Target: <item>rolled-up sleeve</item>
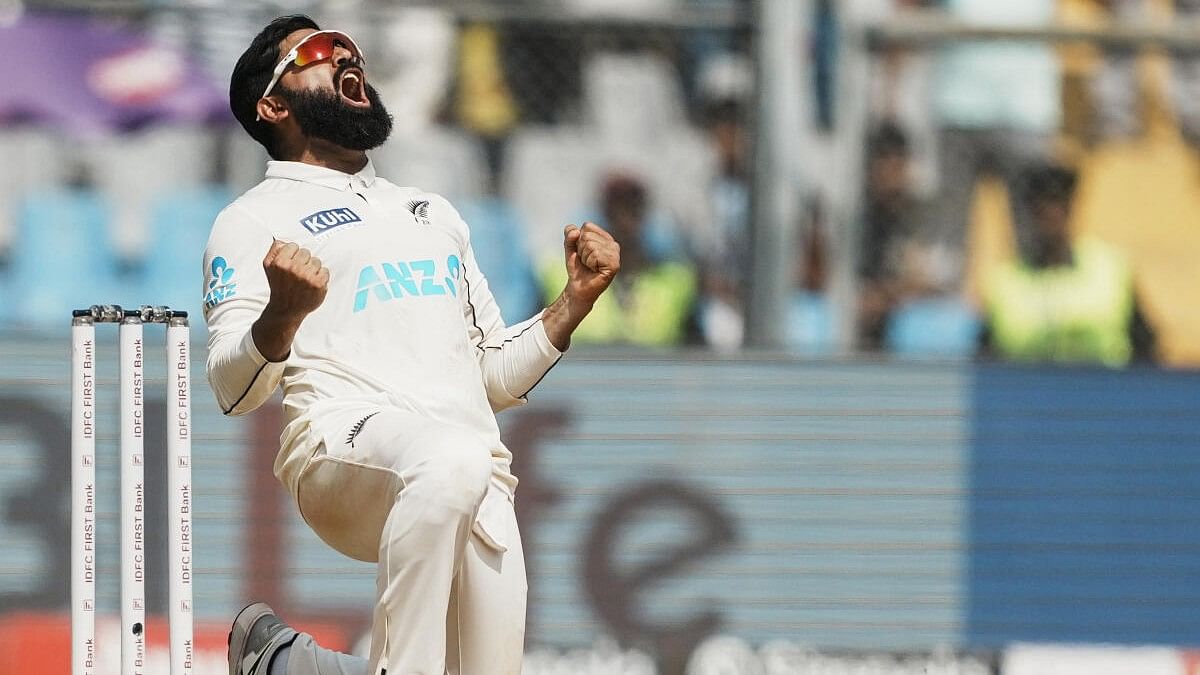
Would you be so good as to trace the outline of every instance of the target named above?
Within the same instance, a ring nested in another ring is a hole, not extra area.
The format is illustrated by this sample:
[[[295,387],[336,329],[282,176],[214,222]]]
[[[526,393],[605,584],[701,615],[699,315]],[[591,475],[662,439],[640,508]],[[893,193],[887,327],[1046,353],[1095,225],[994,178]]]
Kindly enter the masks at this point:
[[[269,287],[261,263],[272,242],[272,235],[260,222],[236,206],[230,206],[218,216],[204,255],[204,310],[208,331],[207,377],[219,406],[226,415],[241,415],[256,409],[268,400],[282,379],[286,362],[271,362],[262,356],[253,341],[251,329],[269,300]]]

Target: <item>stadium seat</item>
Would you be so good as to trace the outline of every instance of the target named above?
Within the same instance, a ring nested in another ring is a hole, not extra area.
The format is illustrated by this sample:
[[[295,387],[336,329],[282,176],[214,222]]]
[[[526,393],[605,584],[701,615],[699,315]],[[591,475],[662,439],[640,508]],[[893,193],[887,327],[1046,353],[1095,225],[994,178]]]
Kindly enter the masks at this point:
[[[629,55],[610,53],[600,53],[589,59],[584,68],[584,96],[588,119],[605,138],[624,139],[637,143],[659,140],[666,134],[687,126],[681,80],[676,68],[668,61],[660,57],[646,54]]]
[[[224,186],[204,186],[165,195],[153,204],[150,217],[150,244],[141,266],[140,295],[143,303],[162,304],[189,311],[195,323],[201,321],[203,274],[202,256],[215,218],[233,199],[232,191]]]
[[[632,18],[637,17],[653,17],[664,16],[674,9],[678,4],[677,0],[568,0],[564,4],[569,11],[580,16],[599,16]]]
[[[17,232],[12,259],[13,298],[17,307],[16,318],[24,327],[49,328],[68,325],[70,309],[100,303],[136,302],[132,293],[137,289],[118,285],[118,264],[109,239],[109,206],[96,191],[73,189],[55,189],[33,193],[25,199],[18,210]]]
[[[515,133],[509,144],[506,192],[538,231],[529,238],[537,257],[552,254],[557,244],[557,230],[585,204],[593,203],[605,174],[615,171],[631,173],[645,181],[656,205],[671,213],[688,241],[699,241],[711,227],[711,206],[707,191],[717,171],[715,152],[705,135],[688,124],[679,74],[672,63],[655,55],[599,53],[588,60],[584,68],[584,126],[572,127],[525,127]]]
[[[137,132],[106,137],[90,145],[87,152],[89,169],[97,187],[107,195],[112,205],[111,237],[114,249],[120,258],[130,260],[139,258],[150,242],[149,220],[153,199],[166,192],[200,185],[208,181],[214,172],[217,147],[213,132],[201,126],[156,126]]]
[[[487,193],[488,174],[482,148],[478,142],[467,134],[442,127],[433,126],[415,134],[395,134],[387,143],[371,153],[378,174],[399,185],[415,187],[442,195],[452,200],[465,197],[479,197]]]
[[[416,7],[393,4],[385,17],[372,17],[373,23],[367,28],[377,35],[371,47],[371,79],[393,117],[393,135],[405,136],[429,130],[444,104],[446,93],[453,85],[456,53],[455,49],[459,28],[450,9],[436,6]],[[358,12],[347,12],[343,19],[362,14]],[[342,30],[352,30],[343,25]]]
[[[240,194],[255,186],[264,179],[267,162],[269,158],[265,148],[242,131],[241,126],[224,132],[224,149],[227,159],[225,180],[232,188],[235,194]]]
[[[827,295],[798,290],[791,298],[789,315],[786,320],[786,339],[788,348],[795,353],[807,356],[820,356],[832,354],[836,347],[836,321],[833,306]]]
[[[33,127],[17,126],[0,127],[0,155],[5,158],[0,164],[0,251],[7,251],[12,245],[17,233],[17,205],[28,192],[57,186],[62,183],[69,168],[69,162],[62,161],[62,155],[59,151],[60,143],[51,132]]]
[[[540,308],[541,300],[533,265],[524,238],[525,227],[518,213],[510,203],[500,199],[463,200],[456,206],[470,229],[473,249],[479,266],[484,273],[506,323],[510,325],[527,319]]]
[[[913,301],[898,308],[889,319],[885,335],[885,345],[890,352],[898,355],[912,357],[967,357],[975,354],[981,328],[979,319],[969,306],[956,299],[946,298]]]
[[[541,260],[561,250],[562,227],[584,207],[594,202],[598,191],[602,168],[599,154],[602,144],[584,128],[528,126],[517,131],[510,140],[505,173],[507,183],[504,192],[527,224],[526,240],[534,260]]]

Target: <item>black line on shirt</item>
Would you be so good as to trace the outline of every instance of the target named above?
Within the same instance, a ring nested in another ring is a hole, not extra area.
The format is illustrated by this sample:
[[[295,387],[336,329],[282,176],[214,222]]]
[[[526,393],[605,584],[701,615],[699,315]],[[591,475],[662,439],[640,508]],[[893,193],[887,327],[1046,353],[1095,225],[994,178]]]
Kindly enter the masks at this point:
[[[232,413],[252,389],[259,376],[265,368],[270,362],[268,361],[261,365],[246,389],[232,405],[229,409],[223,411],[224,416]]]
[[[471,293],[468,272],[465,261],[462,261],[463,275],[463,281],[466,292],[466,300],[471,310],[472,323],[480,335],[480,342],[474,345],[483,352],[484,349],[482,343],[486,336],[484,332],[478,324],[475,307],[471,299]]]
[[[543,320],[539,319],[525,328],[516,335],[506,339],[501,342],[500,345],[493,345],[481,346],[481,349],[493,349],[500,350],[504,344],[515,341]]]
[[[516,398],[525,399],[528,395],[548,374],[561,360],[562,355],[561,353],[558,357],[536,382],[532,385],[521,395]]]

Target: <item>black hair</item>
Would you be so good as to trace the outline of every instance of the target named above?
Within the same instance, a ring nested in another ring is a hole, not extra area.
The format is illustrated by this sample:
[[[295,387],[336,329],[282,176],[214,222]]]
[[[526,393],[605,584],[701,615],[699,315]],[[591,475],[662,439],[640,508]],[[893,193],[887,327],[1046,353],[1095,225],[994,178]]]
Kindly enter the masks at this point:
[[[1078,176],[1076,170],[1057,164],[1048,163],[1030,166],[1023,171],[1020,183],[1020,188],[1025,199],[1028,203],[1043,202],[1068,202],[1074,197]]]
[[[307,15],[298,15],[279,16],[258,33],[240,57],[234,67],[230,83],[229,96],[232,113],[249,135],[265,147],[272,158],[279,159],[276,137],[271,124],[261,120],[257,121],[257,105],[265,88],[270,82],[275,67],[281,57],[280,45],[287,36],[298,30],[310,28],[319,31],[319,25]]]
[[[619,172],[613,172],[606,177],[601,188],[601,199],[603,204],[624,203],[632,205],[639,209],[644,209],[648,201],[648,196],[645,184],[639,179],[633,175]]]
[[[702,114],[705,124],[711,127],[721,124],[741,124],[745,119],[745,112],[741,103],[733,98],[723,98],[707,103],[703,109]]]
[[[881,124],[870,133],[867,144],[869,157],[879,157],[894,155],[905,157],[909,155],[910,143],[908,135],[897,123],[888,121]]]

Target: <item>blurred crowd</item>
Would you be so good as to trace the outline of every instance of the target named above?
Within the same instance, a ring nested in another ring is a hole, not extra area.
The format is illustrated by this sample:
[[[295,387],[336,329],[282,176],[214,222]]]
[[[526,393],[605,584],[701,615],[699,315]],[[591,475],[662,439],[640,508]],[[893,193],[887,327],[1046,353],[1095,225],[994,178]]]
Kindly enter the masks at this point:
[[[1147,93],[1135,50],[1070,50],[1052,44],[1002,42],[956,43],[924,54],[890,48],[881,55],[872,131],[866,145],[859,267],[858,340],[863,349],[970,354],[1020,361],[1053,361],[1118,366],[1159,361],[1161,356],[1142,276],[1166,265],[1136,249],[1147,239],[1159,235],[1146,226],[1159,216],[1145,203],[1156,199],[1127,184],[1106,195],[1087,194],[1089,209],[1080,208],[1082,174],[1102,175],[1121,160],[1106,149],[1145,142],[1153,123],[1174,128],[1183,144],[1194,146],[1200,61],[1195,56],[1163,55],[1158,103],[1166,110],[1146,110]],[[939,12],[964,25],[1012,28],[1066,25],[1143,24],[1196,17],[1200,3],[1190,1],[1118,0],[901,0],[876,5],[878,21],[912,12]],[[982,263],[980,249],[989,245],[979,233],[981,180],[988,181],[1003,198],[991,205],[1003,215],[1007,252]],[[1113,226],[1097,225],[1095,203],[1136,203],[1137,220]],[[1190,304],[1190,293],[1157,293],[1159,314]],[[1138,157],[1142,173],[1169,172],[1151,157]],[[1183,249],[1173,255],[1187,261],[1194,256]],[[1196,180],[1191,171],[1171,179]]]
[[[317,19],[358,36],[368,55],[368,74],[396,119],[394,138],[372,156],[382,176],[449,196],[472,227],[476,251],[508,321],[521,320],[557,294],[562,284],[561,225],[592,219],[622,241],[624,265],[618,282],[576,334],[576,342],[736,349],[746,343],[746,297],[750,277],[755,76],[750,3],[739,0],[570,1],[569,14],[533,12],[517,20],[461,16],[432,6],[397,6],[382,15],[340,10],[370,3],[310,3]],[[1047,44],[988,42],[909,50],[888,48],[873,56],[871,91],[859,103],[869,109],[860,198],[849,223],[820,191],[807,192],[795,230],[795,271],[785,321],[788,349],[818,356],[862,349],[896,354],[1100,363],[1115,366],[1161,359],[1160,319],[1186,300],[1143,280],[1147,249],[1128,246],[1136,236],[1086,222],[1098,209],[1089,177],[1105,175],[1103,148],[1146,137],[1155,119],[1167,119],[1186,146],[1200,137],[1200,58],[1170,57],[1159,100],[1146,96],[1143,56],[1131,51],[1093,52],[1081,68],[1072,53]],[[10,161],[0,172],[0,288],[10,297],[8,325],[53,326],[63,318],[52,309],[90,297],[153,298],[198,308],[198,257],[215,211],[260,178],[265,156],[222,120],[187,125],[150,123],[105,137],[76,140],[46,126],[15,118],[0,125],[0,144]],[[1099,22],[1200,15],[1196,0],[815,0],[811,19],[813,126],[830,134],[838,125],[838,43],[852,22],[882,23],[911,12],[934,12],[974,26],[1044,26],[1081,16]],[[135,22],[136,29],[202,61],[219,89],[226,83],[233,59],[273,7],[249,2],[238,13],[213,0],[183,12],[152,12]],[[856,271],[851,299],[829,292],[838,264]],[[659,19],[683,8],[704,19],[673,24]],[[735,19],[709,21],[713,9]]]

